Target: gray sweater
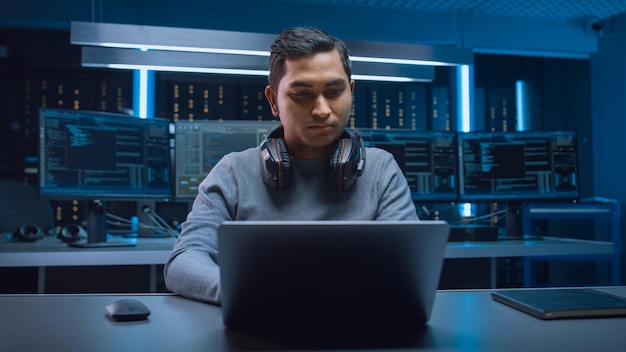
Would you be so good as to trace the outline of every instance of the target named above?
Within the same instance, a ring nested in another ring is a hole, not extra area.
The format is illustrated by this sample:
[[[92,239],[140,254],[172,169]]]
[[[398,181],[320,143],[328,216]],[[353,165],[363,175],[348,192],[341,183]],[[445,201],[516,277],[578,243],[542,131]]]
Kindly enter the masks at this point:
[[[269,189],[262,180],[259,148],[252,148],[244,151],[228,154],[216,165],[200,185],[199,191],[164,270],[166,286],[170,291],[194,299],[220,304],[220,281],[216,229],[221,222],[231,220],[418,220],[407,182],[393,156],[382,149],[367,148],[365,168],[362,175],[350,189],[341,191],[332,189],[328,182],[329,158],[308,160],[292,159],[290,188],[282,190]]]

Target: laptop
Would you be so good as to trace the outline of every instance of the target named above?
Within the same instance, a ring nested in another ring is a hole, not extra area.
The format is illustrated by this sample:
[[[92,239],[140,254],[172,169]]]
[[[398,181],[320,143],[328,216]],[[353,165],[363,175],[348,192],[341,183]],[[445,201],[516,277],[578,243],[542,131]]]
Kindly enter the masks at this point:
[[[439,280],[450,226],[443,221],[244,221],[224,223],[217,228],[218,238],[223,320],[226,328],[248,330],[306,329],[389,328],[423,325],[429,320]]]

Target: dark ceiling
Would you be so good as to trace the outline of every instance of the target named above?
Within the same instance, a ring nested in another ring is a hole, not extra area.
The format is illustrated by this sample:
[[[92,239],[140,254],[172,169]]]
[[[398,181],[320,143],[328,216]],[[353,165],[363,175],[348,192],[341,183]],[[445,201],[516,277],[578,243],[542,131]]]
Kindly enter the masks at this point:
[[[501,16],[511,16],[529,18],[563,20],[603,20],[626,12],[626,0],[290,0],[294,1],[376,7],[387,7],[429,11],[452,11]]]

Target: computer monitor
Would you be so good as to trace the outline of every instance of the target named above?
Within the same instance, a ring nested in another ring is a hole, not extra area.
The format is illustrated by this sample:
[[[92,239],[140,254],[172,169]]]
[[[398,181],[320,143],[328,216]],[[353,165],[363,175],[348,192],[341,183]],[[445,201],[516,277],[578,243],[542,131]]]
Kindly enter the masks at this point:
[[[459,201],[472,203],[485,202],[505,202],[507,206],[507,226],[509,234],[516,233],[519,227],[512,225],[517,212],[516,207],[523,202],[532,201],[571,201],[579,199],[578,161],[577,136],[574,130],[560,130],[556,131],[483,132],[458,133],[458,140],[460,167]]]
[[[575,131],[525,131],[523,132],[481,132],[459,133],[459,160],[461,160],[459,193],[459,200],[467,202],[537,200],[574,200],[579,198],[577,140]]]
[[[106,202],[110,200],[168,200],[172,198],[170,141],[171,140],[169,120],[150,118],[144,119],[121,114],[75,110],[41,109],[39,115],[40,120],[39,151],[39,193],[46,198],[57,200],[70,199],[85,201],[88,243],[76,243],[71,245],[80,246],[113,246],[132,245],[131,241],[107,241],[106,215]]]
[[[241,151],[245,149],[259,146],[271,131],[280,125],[280,121],[236,120],[229,121],[219,120],[200,120],[196,121],[179,121],[175,123],[175,197],[179,200],[193,199],[197,194],[199,185],[216,163],[225,155],[230,152]]]
[[[457,160],[456,133],[445,131],[421,131],[398,129],[358,129],[366,146],[377,147],[389,151],[395,158],[407,179],[411,192],[414,201],[435,202],[442,202],[457,201]]]

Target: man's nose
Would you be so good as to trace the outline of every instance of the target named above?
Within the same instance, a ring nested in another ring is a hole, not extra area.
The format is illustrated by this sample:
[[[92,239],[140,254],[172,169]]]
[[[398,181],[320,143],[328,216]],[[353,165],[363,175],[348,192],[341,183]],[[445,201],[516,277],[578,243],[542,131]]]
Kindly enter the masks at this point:
[[[314,105],[312,111],[312,115],[315,117],[321,118],[325,118],[329,116],[330,115],[332,111],[329,104],[327,100],[324,96],[320,96],[315,100]]]

